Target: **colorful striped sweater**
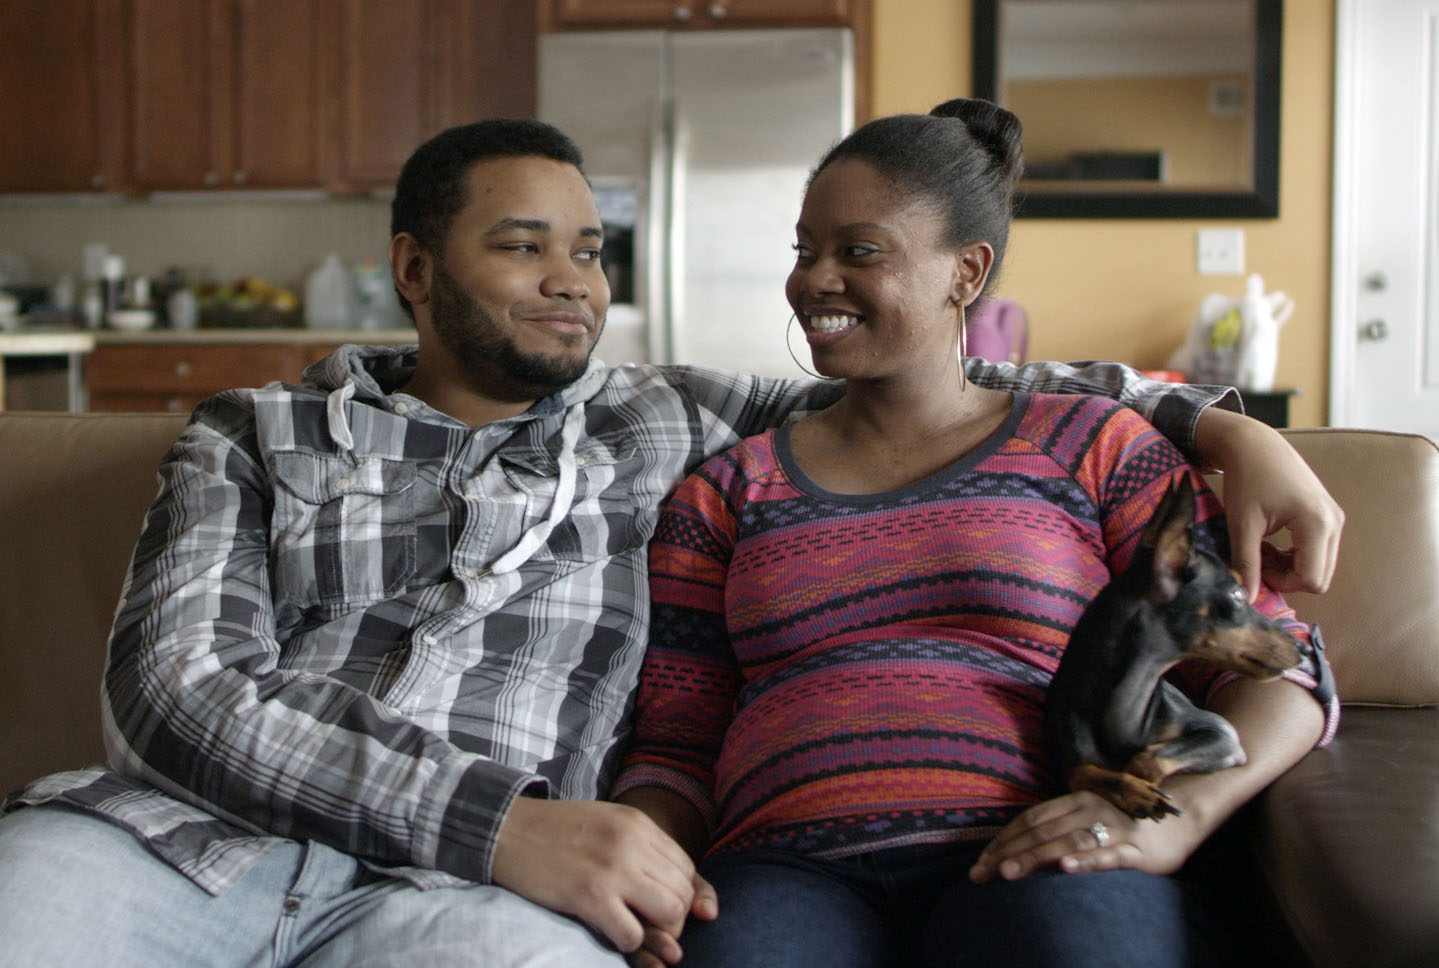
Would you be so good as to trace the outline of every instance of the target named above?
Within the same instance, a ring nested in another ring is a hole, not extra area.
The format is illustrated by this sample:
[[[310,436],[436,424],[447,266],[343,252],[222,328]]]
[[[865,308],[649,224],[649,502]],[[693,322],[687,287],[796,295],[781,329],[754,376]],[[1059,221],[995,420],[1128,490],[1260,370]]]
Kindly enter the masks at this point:
[[[1058,792],[1043,751],[1041,727],[1046,686],[1082,608],[1131,556],[1139,532],[1175,476],[1192,472],[1178,451],[1143,419],[1106,399],[1016,393],[1007,423],[975,451],[928,479],[892,492],[842,496],[819,488],[796,466],[786,428],[749,439],[706,463],[680,486],[663,512],[651,548],[652,628],[638,694],[635,732],[615,792],[642,785],[666,787],[686,797],[713,825],[712,853],[762,846],[833,857],[911,843],[986,837],[1020,810]],[[1220,505],[1195,475],[1201,490],[1201,543],[1227,551]],[[1303,637],[1308,633],[1276,595],[1266,590],[1258,605]],[[1193,667],[1185,685],[1200,694],[1217,681],[1214,669]]]

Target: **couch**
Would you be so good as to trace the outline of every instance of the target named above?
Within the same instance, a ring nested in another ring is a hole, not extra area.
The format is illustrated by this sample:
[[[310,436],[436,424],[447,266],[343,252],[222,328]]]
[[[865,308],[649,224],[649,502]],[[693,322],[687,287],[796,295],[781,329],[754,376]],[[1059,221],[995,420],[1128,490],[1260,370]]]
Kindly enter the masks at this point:
[[[1320,429],[1285,432],[1345,509],[1348,518],[1337,575],[1327,596],[1294,595],[1291,600],[1304,619],[1322,624],[1344,707],[1338,738],[1326,749],[1314,751],[1269,790],[1246,815],[1244,833],[1267,883],[1266,896],[1307,962],[1320,968],[1439,965],[1439,449],[1423,437],[1364,431]],[[180,416],[24,413],[0,414],[0,792],[47,772],[82,766],[103,758],[97,709],[106,634],[133,542],[156,485],[155,467],[184,422]]]

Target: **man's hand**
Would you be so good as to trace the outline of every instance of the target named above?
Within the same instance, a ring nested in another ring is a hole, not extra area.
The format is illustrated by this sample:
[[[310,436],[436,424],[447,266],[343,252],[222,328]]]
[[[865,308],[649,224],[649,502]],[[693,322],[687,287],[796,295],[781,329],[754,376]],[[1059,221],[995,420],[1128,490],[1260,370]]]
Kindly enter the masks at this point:
[[[640,811],[620,804],[588,801],[541,800],[521,797],[513,804],[500,830],[491,869],[492,882],[553,910],[580,918],[605,935],[624,953],[636,952],[643,946],[663,955],[678,954],[664,943],[678,938],[692,908],[700,916],[713,916],[714,892],[696,874],[690,858],[678,844]]]
[[[676,936],[653,926],[648,926],[645,931],[645,940],[640,948],[629,955],[629,963],[636,968],[663,968],[680,963],[684,952]],[[717,896],[713,887],[697,873],[694,879],[694,897],[690,911],[691,916],[704,920],[713,920],[718,914]]]
[[[1211,407],[1200,417],[1195,442],[1205,460],[1224,472],[1223,494],[1229,532],[1233,567],[1240,573],[1251,601],[1257,596],[1262,575],[1278,592],[1301,591],[1323,593],[1332,581],[1345,514],[1297,452],[1272,428],[1236,413]],[[1282,553],[1265,544],[1264,538],[1285,527],[1292,535],[1293,549]]]

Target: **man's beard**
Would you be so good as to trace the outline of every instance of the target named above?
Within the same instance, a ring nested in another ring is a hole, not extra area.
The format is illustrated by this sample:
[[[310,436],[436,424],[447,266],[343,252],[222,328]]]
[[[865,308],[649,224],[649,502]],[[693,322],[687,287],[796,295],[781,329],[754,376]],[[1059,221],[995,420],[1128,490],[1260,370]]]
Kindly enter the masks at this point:
[[[510,384],[511,391],[521,398],[538,397],[570,385],[584,373],[594,346],[593,342],[584,355],[523,353],[486,311],[465,295],[440,259],[436,259],[430,294],[432,324],[440,342],[466,373],[478,379],[496,375]],[[490,393],[503,392],[500,387],[486,386],[478,388]]]

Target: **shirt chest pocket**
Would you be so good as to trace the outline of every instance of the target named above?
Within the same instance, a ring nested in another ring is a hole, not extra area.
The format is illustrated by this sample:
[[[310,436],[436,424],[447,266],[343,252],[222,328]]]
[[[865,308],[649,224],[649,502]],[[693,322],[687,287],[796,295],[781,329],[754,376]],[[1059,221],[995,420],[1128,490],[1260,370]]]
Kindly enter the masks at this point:
[[[646,539],[641,519],[653,503],[638,494],[637,483],[642,480],[643,459],[632,438],[590,437],[580,443],[575,452],[576,478],[575,492],[567,514],[557,525],[546,543],[533,556],[534,560],[593,561],[611,557],[644,543]],[[526,527],[548,515],[558,486],[558,467],[555,455],[538,451],[520,450],[498,454],[508,486],[523,499]]]
[[[338,612],[369,605],[402,591],[414,573],[417,535],[414,489],[416,470],[412,463],[375,457],[353,459],[293,452],[273,455],[277,486],[271,538],[277,598],[323,606]]]

